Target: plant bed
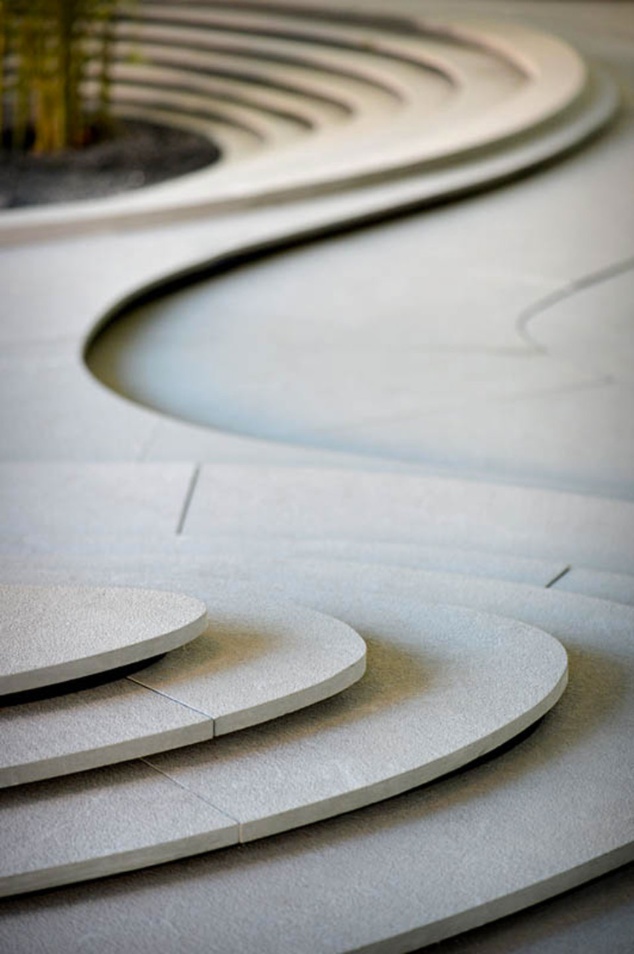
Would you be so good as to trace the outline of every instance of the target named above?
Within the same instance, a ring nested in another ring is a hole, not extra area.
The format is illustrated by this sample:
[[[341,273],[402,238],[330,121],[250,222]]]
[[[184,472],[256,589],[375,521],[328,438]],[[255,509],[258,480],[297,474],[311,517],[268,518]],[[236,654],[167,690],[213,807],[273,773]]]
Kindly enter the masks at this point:
[[[68,149],[47,155],[42,155],[10,149],[4,146],[0,152],[0,209],[6,209],[106,197],[156,183],[199,170],[217,161],[220,155],[219,149],[205,137],[179,129],[136,120],[119,120],[113,126],[111,134],[80,149]]]

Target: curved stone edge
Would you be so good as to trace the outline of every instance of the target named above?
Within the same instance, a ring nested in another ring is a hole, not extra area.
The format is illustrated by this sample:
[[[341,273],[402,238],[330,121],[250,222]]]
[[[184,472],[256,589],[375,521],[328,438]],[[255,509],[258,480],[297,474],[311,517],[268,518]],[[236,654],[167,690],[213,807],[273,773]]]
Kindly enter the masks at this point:
[[[567,666],[552,690],[533,708],[498,730],[420,768],[394,776],[390,779],[329,799],[327,812],[323,804],[300,808],[276,816],[273,825],[269,819],[240,824],[240,843],[246,843],[325,820],[378,803],[434,781],[462,768],[468,769],[470,763],[495,751],[532,727],[552,709],[562,697],[568,685],[568,670]]]
[[[346,690],[363,677],[366,669],[365,655],[356,662],[331,678],[303,692],[299,691],[277,701],[277,704],[263,704],[243,715],[222,717],[217,720],[195,713],[199,718],[189,725],[123,742],[113,743],[88,750],[63,754],[33,762],[25,762],[0,771],[0,789],[56,778],[150,756],[183,747],[204,742],[279,718],[324,701]],[[176,706],[182,705],[174,700]]]
[[[87,748],[84,735],[78,742],[85,747],[34,760],[19,762],[0,767],[0,789],[45,780],[148,756],[205,741],[267,722],[323,701],[345,690],[362,678],[365,672],[367,655],[365,642],[352,627],[323,613],[299,606],[289,600],[267,601],[260,613],[266,617],[267,607],[274,606],[275,611],[291,612],[293,630],[302,631],[311,624],[326,628],[332,650],[332,638],[345,646],[346,666],[328,657],[329,675],[313,683],[307,674],[303,685],[286,694],[272,695],[252,705],[243,705],[214,715],[214,703],[220,707],[219,697],[226,702],[227,692],[226,685],[218,698],[218,685],[213,689],[213,658],[210,665],[209,712],[189,701],[181,679],[176,674],[176,685],[169,677],[165,685],[155,674],[163,663],[158,663],[115,683],[111,694],[108,686],[101,686],[95,691],[96,703],[92,714],[90,698],[83,713],[88,719],[100,717],[99,704],[104,695],[109,696],[105,701],[116,707],[120,682],[134,683],[142,699],[131,702],[132,709],[143,702],[173,711],[175,726],[155,731],[149,722],[147,732],[135,738],[126,738]],[[291,636],[286,655],[286,667],[293,682],[297,685],[298,680],[294,673],[298,641]],[[68,696],[59,696],[34,706],[53,709],[47,716],[50,721],[57,706],[64,708]],[[46,733],[47,715],[41,712],[35,715],[32,730],[39,734]],[[116,718],[111,717],[115,733],[121,719],[125,724],[129,717],[124,698]],[[213,592],[206,601],[219,608]],[[223,608],[223,615],[234,610],[229,601]],[[29,703],[15,707],[24,715]],[[275,619],[273,626],[284,626],[284,620]],[[316,645],[324,634],[318,632],[314,641]],[[239,590],[249,598],[249,588]],[[196,652],[193,640],[188,651]],[[278,665],[283,667],[285,660],[283,655]],[[265,666],[272,663],[264,657]],[[211,635],[213,641],[213,609]]]
[[[354,954],[392,954],[396,951],[416,951],[420,948],[432,945],[493,922],[555,897],[630,863],[634,860],[634,845],[628,845],[607,852],[599,857],[592,858],[585,863],[519,890],[476,906],[466,911],[439,921],[433,925],[420,928],[354,949]]]
[[[587,93],[591,103],[578,113],[579,103],[571,107],[573,115],[568,127],[552,129],[548,123],[536,132],[530,143],[519,142],[499,155],[477,154],[464,166],[431,172],[420,181],[374,185],[375,197],[366,202],[360,198],[357,209],[353,206],[329,217],[326,223],[291,231],[280,237],[250,245],[241,244],[212,259],[199,260],[131,292],[111,307],[84,335],[82,349],[84,363],[93,374],[87,356],[98,334],[111,323],[122,318],[127,311],[167,293],[176,285],[189,284],[212,277],[217,273],[292,247],[297,244],[320,239],[336,233],[342,228],[355,228],[377,223],[397,213],[420,209],[444,200],[462,197],[506,182],[531,169],[547,163],[556,155],[565,154],[600,132],[613,118],[618,108],[619,98],[615,85],[605,73],[594,71]],[[145,226],[157,221],[153,215],[142,220]],[[191,218],[205,216],[200,207]],[[0,248],[3,244],[2,224],[0,221]],[[98,378],[103,387],[110,387]],[[128,398],[134,404],[140,403]]]
[[[601,84],[603,99],[602,108],[590,103],[586,122],[573,121],[567,133],[545,135],[542,128],[563,123],[565,128],[569,111],[575,112],[587,99],[588,86],[579,81],[577,95],[570,93],[559,102],[556,109],[538,110],[528,95],[530,111],[534,113],[526,126],[515,121],[492,141],[490,131],[457,150],[453,146],[448,156],[439,154],[446,166],[448,159],[458,166],[458,182],[452,182],[451,169],[445,169],[440,181],[435,180],[437,162],[418,163],[410,159],[404,164],[381,164],[371,173],[361,170],[354,174],[336,175],[324,182],[293,184],[257,190],[256,194],[225,193],[225,197],[172,196],[163,184],[154,195],[152,189],[142,190],[132,198],[129,193],[121,202],[116,197],[106,201],[5,213],[0,219],[0,244],[16,244],[90,232],[113,227],[145,227],[165,221],[183,221],[244,210],[273,202],[314,198],[353,184],[357,188],[370,184],[385,184],[396,174],[419,175],[421,179],[418,201],[440,200],[486,187],[557,156],[599,130],[615,113],[618,99],[616,87],[604,77]],[[568,44],[561,44],[580,63],[584,63]],[[538,150],[531,149],[530,137],[537,135]],[[389,211],[398,210],[399,200],[390,202]],[[489,169],[481,163],[483,157],[491,163]],[[469,167],[473,161],[476,167],[470,174]]]
[[[350,791],[340,796],[324,798],[312,805],[280,813],[276,816],[245,824],[227,811],[227,807],[219,806],[193,792],[162,769],[156,769],[162,778],[204,802],[213,810],[214,826],[185,839],[156,842],[138,847],[131,851],[120,851],[72,862],[0,877],[0,898],[71,884],[180,859],[237,843],[241,844],[268,837],[364,807],[437,779],[502,746],[542,718],[558,701],[566,688],[568,677],[567,653],[560,642],[542,629],[493,614],[462,607],[435,603],[435,609],[478,621],[484,625],[489,621],[497,625],[504,623],[518,625],[528,633],[532,631],[542,640],[547,639],[560,650],[560,670],[556,683],[527,710],[504,725],[484,734],[467,745],[420,767]],[[218,833],[218,814],[227,820],[227,825]]]
[[[184,645],[202,634],[207,625],[207,607],[199,600],[181,593],[128,587],[67,587],[31,586],[2,584],[5,589],[58,591],[61,598],[67,593],[80,592],[87,593],[106,590],[111,593],[136,595],[145,594],[160,595],[188,602],[194,615],[189,621],[165,632],[160,632],[154,637],[103,651],[97,651],[78,659],[65,660],[52,664],[0,675],[0,703],[3,695],[16,693],[50,686],[73,679],[78,679],[147,660]]]
[[[366,655],[365,651],[360,658],[340,672],[306,690],[300,690],[270,703],[263,703],[244,712],[218,717],[215,721],[215,736],[219,737],[276,719],[316,704],[344,691],[361,679],[366,671]]]

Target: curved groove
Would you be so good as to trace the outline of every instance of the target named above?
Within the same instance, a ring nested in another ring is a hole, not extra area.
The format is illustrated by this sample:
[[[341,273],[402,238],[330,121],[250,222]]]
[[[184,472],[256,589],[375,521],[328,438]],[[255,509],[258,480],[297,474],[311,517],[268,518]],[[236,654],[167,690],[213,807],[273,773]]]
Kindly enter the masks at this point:
[[[630,257],[568,283],[560,289],[556,290],[541,298],[522,312],[517,319],[516,328],[518,335],[535,351],[541,353],[547,353],[548,349],[529,333],[528,326],[533,319],[543,314],[561,302],[571,298],[579,293],[625,273],[634,270],[634,257]]]
[[[196,66],[196,73],[260,87],[264,86],[298,98],[312,100],[318,104],[322,104],[337,110],[348,116],[354,114],[354,109],[347,102],[328,95],[319,90],[307,85],[287,84],[269,77],[251,73],[246,73],[240,68],[234,69]],[[178,60],[174,60],[153,54],[149,65],[178,69],[180,65]],[[160,46],[167,50],[171,48],[170,44],[166,41],[162,43],[153,43],[151,47]],[[341,77],[356,79],[353,74],[340,71]],[[390,92],[377,85],[381,92]],[[121,62],[125,64],[125,56],[121,56]],[[213,48],[209,48],[205,52],[214,52]],[[244,57],[248,57],[248,53],[244,53]],[[185,49],[182,45],[179,49]],[[186,49],[190,49],[189,44]],[[335,75],[334,71],[330,72]]]
[[[225,161],[212,170],[195,174],[161,189],[144,188],[120,203],[114,199],[86,204],[73,215],[69,207],[2,214],[0,230],[5,241],[45,237],[48,228],[55,233],[92,230],[113,222],[142,226],[175,214],[184,220],[261,205],[367,187],[379,183],[393,183],[395,189],[411,189],[405,177],[420,176],[420,189],[411,181],[412,196],[393,201],[381,200],[382,211],[435,201],[506,178],[572,147],[604,124],[615,109],[613,86],[602,80],[593,93],[582,89],[582,60],[567,44],[551,39],[545,45],[544,75],[518,97],[516,86],[497,91],[495,83],[485,87],[486,122],[479,117],[483,107],[478,95],[468,91],[449,107],[433,107],[430,130],[427,99],[418,100],[415,86],[402,114],[375,115],[359,113],[360,126],[344,127],[336,136],[326,121],[323,135],[309,144],[305,139],[279,141],[280,148],[248,156],[248,162]],[[487,27],[488,33],[509,43],[509,35],[540,64],[543,35],[530,30]],[[193,101],[192,118],[205,122],[210,118],[251,136],[257,124],[228,114],[238,107],[227,105],[227,114],[217,107],[211,115]],[[141,85],[134,92],[122,86],[120,99],[143,100]],[[555,89],[548,81],[555,65],[562,78]],[[256,130],[263,145],[269,139],[270,131]],[[239,157],[240,144],[237,152],[228,151],[229,160]],[[160,110],[166,105],[156,102],[151,105]],[[471,163],[475,169],[473,176],[468,170]]]
[[[217,111],[216,103],[224,103],[235,105],[260,115],[268,116],[294,124],[305,130],[311,131],[316,128],[316,123],[302,115],[281,108],[263,104],[245,97],[208,89],[194,82],[188,82],[185,77],[179,77],[176,83],[176,77],[171,81],[166,77],[164,82],[159,79],[137,79],[133,76],[125,77],[119,75],[112,81],[116,96],[116,87],[142,88],[170,93],[191,95],[213,105],[210,112]]]
[[[388,15],[380,13],[360,11],[324,9],[319,7],[300,7],[274,2],[267,2],[265,10],[278,15],[290,15],[298,19],[330,21],[336,26],[340,23],[350,26],[365,26],[396,31],[401,30],[407,32],[412,30],[416,24],[412,18],[402,15]],[[239,10],[261,14],[264,9],[262,3],[254,3],[247,0],[213,0],[213,7],[222,10],[234,11]],[[174,7],[174,0],[152,0],[152,7]],[[195,6],[196,2],[190,0],[190,6]],[[205,6],[211,5],[205,2]]]
[[[443,78],[447,78],[445,71],[434,62],[433,58],[421,54],[417,56],[412,53],[390,47],[384,35],[378,34],[370,48],[362,42],[334,37],[328,33],[322,36],[290,30],[270,29],[258,27],[256,31],[248,27],[210,23],[203,21],[196,24],[198,28],[207,29],[212,33],[235,34],[251,37],[287,41],[295,45],[304,44],[331,49],[370,55],[375,58],[389,62],[403,64],[425,72],[439,73]],[[473,40],[464,33],[446,31],[439,27],[426,30],[417,29],[413,34],[422,39],[434,38],[455,43],[474,50],[480,49],[504,61],[506,65],[525,78],[528,74],[516,61],[501,55],[495,46]],[[173,28],[183,24],[180,18],[174,20],[167,17],[155,17],[148,13],[146,22]],[[132,17],[127,17],[127,22],[131,23],[135,22]]]
[[[189,115],[197,119],[217,121],[248,134],[262,143],[267,143],[268,139],[267,133],[258,129],[244,121],[237,119],[234,115],[204,108],[195,109],[190,106],[187,111]],[[170,104],[164,100],[153,102],[148,102],[144,99],[136,99],[132,96],[120,102],[143,108],[143,107],[156,108],[165,113],[171,110],[179,114],[183,104]],[[145,90],[146,86],[140,87],[132,83],[120,83],[121,90],[131,89],[132,93],[136,92],[137,96]],[[115,96],[115,107],[118,101]],[[207,102],[206,98],[203,102]]]
[[[400,102],[403,97],[400,89],[389,81],[388,77],[381,81],[354,68],[334,66],[313,55],[304,55],[276,54],[257,51],[257,55],[242,46],[233,47],[211,43],[202,43],[189,40],[185,43],[180,42],[177,48],[203,53],[211,53],[246,59],[253,63],[259,60],[293,68],[293,69],[321,71],[330,76],[349,79],[377,90]],[[452,85],[456,85],[454,79],[440,68],[434,68],[430,66],[428,71],[438,73]],[[152,46],[164,46],[168,48],[175,46],[169,39],[162,40],[153,38],[150,42]],[[145,47],[145,41],[137,39],[132,33],[125,41],[132,44],[140,43]],[[256,77],[255,82],[260,82]],[[322,93],[316,94],[321,97]]]

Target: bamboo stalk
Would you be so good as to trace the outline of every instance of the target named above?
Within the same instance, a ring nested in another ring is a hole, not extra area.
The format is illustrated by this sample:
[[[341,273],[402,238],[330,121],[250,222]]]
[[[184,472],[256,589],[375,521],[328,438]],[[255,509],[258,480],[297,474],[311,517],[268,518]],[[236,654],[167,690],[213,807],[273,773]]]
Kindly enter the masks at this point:
[[[29,131],[33,128],[35,152],[46,152],[86,144],[90,110],[84,94],[84,81],[89,58],[96,44],[98,61],[98,95],[95,107],[97,120],[106,127],[109,119],[114,35],[113,25],[120,0],[0,0],[0,131],[4,128],[10,114],[12,145],[24,149]]]

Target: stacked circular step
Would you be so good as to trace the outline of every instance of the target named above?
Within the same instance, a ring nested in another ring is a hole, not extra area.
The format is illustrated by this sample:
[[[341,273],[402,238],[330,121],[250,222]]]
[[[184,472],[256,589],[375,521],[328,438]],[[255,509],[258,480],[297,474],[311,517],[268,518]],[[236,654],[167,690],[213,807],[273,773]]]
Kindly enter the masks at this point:
[[[11,706],[4,714],[4,750],[0,759],[0,788],[106,764],[222,735],[292,711],[343,689],[363,673],[365,662],[364,644],[344,626],[317,614],[256,600],[253,607],[248,591],[232,598],[225,593],[213,593],[212,623],[208,624],[203,603],[174,593],[139,590],[0,586],[2,602],[3,671],[0,678],[1,699]],[[82,677],[102,674],[99,686],[82,684]],[[178,647],[158,663],[152,658]]]
[[[210,136],[221,148],[223,158],[210,169],[108,200],[3,214],[1,232],[26,239],[121,223],[145,224],[149,221],[206,215],[374,184],[391,184],[399,188],[389,203],[424,201],[478,187],[546,159],[574,145],[604,123],[615,109],[614,91],[605,78],[590,74],[581,58],[566,43],[514,24],[430,22],[369,14],[346,15],[248,3],[157,3],[142,3],[120,23],[113,79],[114,108],[123,115],[179,126]]]
[[[209,587],[210,624],[206,631],[203,603],[172,593],[143,590],[4,586],[2,596],[7,615],[3,629],[6,662],[2,676],[4,739],[0,786],[12,788],[2,796],[4,845],[0,891],[5,896],[119,872],[264,837],[368,804],[446,774],[514,737],[544,715],[559,698],[567,682],[567,656],[559,642],[538,629],[501,618],[450,607],[417,606],[413,615],[375,610],[374,659],[368,679],[329,710],[319,709],[296,721],[274,724],[263,743],[248,734],[211,745],[209,740],[307,706],[348,688],[364,674],[366,643],[347,625],[315,611],[269,600],[253,586],[224,584]],[[162,660],[121,676],[124,663],[184,643]],[[109,664],[113,680],[86,687],[77,682],[77,674],[102,672]],[[284,784],[260,781],[284,762]],[[178,778],[185,766],[196,766],[195,786]],[[198,742],[180,757],[154,754]],[[307,729],[314,738],[307,763],[304,749]],[[66,778],[71,773],[99,766],[109,769]],[[66,830],[67,838],[50,840],[50,831]],[[116,763],[141,757],[144,761],[113,767]]]
[[[239,609],[230,642],[211,638],[210,678],[251,664],[245,709],[263,714],[252,688],[267,692],[284,655],[277,651],[265,677],[255,675],[267,645],[280,650],[275,620],[284,597],[332,618],[306,628],[308,610],[293,610],[304,642],[290,670],[305,688],[314,676],[310,654],[326,626],[356,647],[356,675],[364,650],[348,627],[357,629],[369,645],[368,675],[325,703],[209,742],[221,715],[173,692],[199,666],[198,639],[160,661],[109,684],[5,707],[5,717],[23,757],[18,772],[48,763],[51,779],[13,785],[3,794],[6,894],[85,879],[227,845],[228,850],[185,864],[14,902],[2,930],[8,949],[30,951],[47,940],[54,950],[125,949],[172,951],[235,950],[410,950],[547,898],[632,858],[631,726],[633,709],[632,608],[618,603],[632,601],[632,507],[626,503],[515,487],[357,471],[266,467],[204,468],[182,535],[161,543],[133,537],[123,499],[106,488],[121,479],[115,465],[100,484],[94,464],[76,467],[71,516],[63,512],[69,475],[44,466],[39,490],[19,467],[9,477],[24,550],[53,551],[52,558],[3,559],[4,578],[24,583],[157,587],[195,593],[215,617],[230,580]],[[506,173],[569,145],[606,118],[613,102],[607,86],[584,90],[544,128],[530,127],[494,154]],[[279,97],[263,118],[277,142],[269,152],[235,122],[235,149],[267,179],[269,155],[296,154],[319,132],[293,122]],[[200,730],[208,740],[174,751],[176,736],[148,741],[142,718],[117,724],[118,702],[134,694],[187,709],[179,747]],[[467,157],[451,188],[445,172],[389,182],[384,205],[482,182]],[[97,706],[80,707],[88,692],[127,736],[102,744],[96,762],[81,763],[68,728],[95,731]],[[571,662],[571,686],[552,711],[521,743],[447,778],[438,778],[522,731],[557,699],[566,677],[566,661],[555,636],[564,645]],[[353,126],[349,113],[324,99],[313,103],[312,122],[323,121],[324,141]],[[310,829],[303,825],[384,798],[438,777],[436,784]],[[145,193],[156,214],[188,207],[184,192]],[[155,505],[146,471],[138,464],[139,500]],[[234,845],[299,826],[299,831],[237,850]],[[244,606],[253,609],[247,634],[254,654],[244,660]],[[237,92],[226,85],[214,106],[216,114]],[[77,229],[83,220],[71,213],[60,228]],[[88,210],[83,224],[111,213]],[[156,108],[143,93],[134,108]],[[275,713],[291,712],[281,693]],[[229,716],[245,710],[229,698]],[[133,75],[133,65],[123,63],[120,77]],[[133,106],[130,82],[120,92]],[[132,754],[144,760],[114,764]],[[343,24],[330,18],[329,32]]]

